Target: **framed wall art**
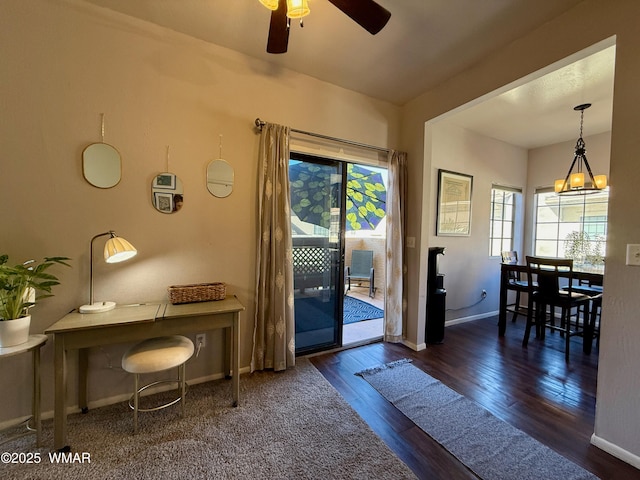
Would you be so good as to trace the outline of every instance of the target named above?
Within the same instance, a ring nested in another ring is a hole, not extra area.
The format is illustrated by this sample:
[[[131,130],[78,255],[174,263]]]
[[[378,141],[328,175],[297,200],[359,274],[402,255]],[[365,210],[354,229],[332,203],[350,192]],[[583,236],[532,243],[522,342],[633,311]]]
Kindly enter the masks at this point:
[[[176,175],[166,172],[157,175],[153,181],[152,188],[156,188],[169,189],[174,190],[176,187]]]
[[[441,236],[470,236],[472,188],[473,177],[468,175],[445,170],[439,168],[438,173],[437,214],[436,235]]]
[[[154,192],[154,205],[157,210],[163,213],[172,213],[174,210],[173,198],[173,194],[169,193]]]

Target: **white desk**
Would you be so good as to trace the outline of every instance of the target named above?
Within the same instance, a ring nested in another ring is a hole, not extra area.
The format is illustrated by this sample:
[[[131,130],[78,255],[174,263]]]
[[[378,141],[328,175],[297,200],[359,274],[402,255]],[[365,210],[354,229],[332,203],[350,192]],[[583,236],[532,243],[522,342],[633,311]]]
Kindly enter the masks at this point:
[[[78,403],[83,412],[87,412],[87,384],[88,348],[108,344],[132,342],[154,337],[200,332],[216,329],[226,329],[225,374],[233,378],[233,405],[237,406],[239,401],[240,338],[239,323],[239,313],[246,309],[234,295],[219,301],[175,305],[158,303],[133,306],[120,306],[108,312],[93,314],[81,314],[74,310],[47,329],[45,333],[53,335],[54,345],[55,394],[54,417],[54,449],[68,451],[66,414],[67,410],[67,351],[76,349],[79,351],[78,386]]]
[[[28,341],[19,345],[10,347],[0,348],[0,358],[7,357],[31,351],[32,355],[32,415],[24,421],[27,423],[27,429],[29,429],[28,422],[33,419],[36,436],[36,446],[40,446],[41,440],[41,410],[40,403],[41,399],[40,364],[40,349],[45,344],[48,339],[46,335],[30,335]],[[11,437],[8,441],[17,437]]]

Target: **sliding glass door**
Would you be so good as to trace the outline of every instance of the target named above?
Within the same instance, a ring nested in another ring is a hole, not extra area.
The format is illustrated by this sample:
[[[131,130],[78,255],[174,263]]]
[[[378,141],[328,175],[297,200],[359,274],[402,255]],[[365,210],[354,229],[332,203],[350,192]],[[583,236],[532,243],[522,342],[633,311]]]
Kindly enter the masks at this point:
[[[342,274],[344,262],[342,203],[345,172],[341,162],[328,160],[292,153],[289,165],[289,174],[291,198],[291,222],[293,242],[295,332],[296,354],[322,350],[342,345],[342,327],[344,278]]]

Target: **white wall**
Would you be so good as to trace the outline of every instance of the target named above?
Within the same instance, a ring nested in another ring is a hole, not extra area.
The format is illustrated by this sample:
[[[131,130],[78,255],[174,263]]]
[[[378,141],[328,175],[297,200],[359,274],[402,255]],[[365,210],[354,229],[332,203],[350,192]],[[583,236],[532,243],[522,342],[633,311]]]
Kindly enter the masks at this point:
[[[445,255],[439,258],[439,271],[445,274],[447,321],[493,313],[498,310],[499,296],[499,257],[489,257],[489,228],[491,189],[493,184],[525,188],[527,168],[527,150],[478,134],[444,121],[433,123],[432,129],[430,210],[432,222],[428,226],[430,231],[429,246],[446,246]],[[435,227],[438,168],[473,176],[471,234],[466,237],[435,236]],[[480,303],[482,289],[487,290],[487,298]],[[517,250],[522,245],[516,245]],[[522,208],[520,204],[520,217]]]
[[[54,290],[55,297],[43,301],[33,311],[32,333],[40,333],[70,310],[89,301],[89,241],[94,234],[112,229],[136,245],[139,255],[130,262],[107,266],[98,260],[102,243],[97,241],[95,287],[96,299],[109,299],[120,303],[165,300],[167,285],[219,281],[228,283],[228,294],[236,294],[248,309],[241,317],[241,366],[249,366],[254,314],[257,158],[258,137],[252,125],[256,117],[301,129],[383,147],[397,146],[399,108],[287,70],[273,70],[267,63],[75,0],[4,0],[0,2],[2,67],[0,73],[2,116],[0,139],[3,156],[0,178],[0,253],[7,253],[14,262],[54,255],[71,256],[73,269],[57,269],[63,283]],[[122,182],[112,189],[102,190],[89,185],[82,177],[81,152],[90,143],[100,140],[100,113],[106,113],[106,140],[120,151],[123,161]],[[131,379],[118,369],[124,345],[90,351],[90,403],[131,390]],[[0,400],[0,422],[29,413],[29,356],[3,358],[0,390],[11,393]],[[159,213],[151,205],[150,185],[153,176],[167,168],[166,147],[170,145],[170,169],[183,180],[185,196],[184,208],[172,216]],[[205,170],[209,161],[219,157],[219,135],[223,135],[223,156],[235,169],[234,193],[223,199],[212,197],[206,189]],[[189,363],[190,379],[222,372],[220,357],[221,335],[213,334],[201,356]],[[43,410],[52,410],[52,342],[43,349]],[[75,400],[73,387],[68,398]]]

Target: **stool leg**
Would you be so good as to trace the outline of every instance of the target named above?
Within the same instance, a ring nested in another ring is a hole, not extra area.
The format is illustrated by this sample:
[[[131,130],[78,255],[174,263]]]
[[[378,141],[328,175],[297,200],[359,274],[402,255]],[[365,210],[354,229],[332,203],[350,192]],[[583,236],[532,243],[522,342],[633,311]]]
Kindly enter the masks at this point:
[[[185,401],[186,387],[185,389],[186,383],[186,362],[179,367],[180,388],[181,390],[181,414],[184,418],[185,410]]]
[[[135,373],[134,376],[134,434],[138,434],[138,419],[139,397],[139,374]]]

